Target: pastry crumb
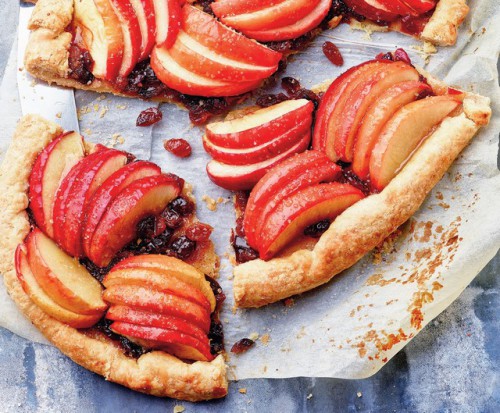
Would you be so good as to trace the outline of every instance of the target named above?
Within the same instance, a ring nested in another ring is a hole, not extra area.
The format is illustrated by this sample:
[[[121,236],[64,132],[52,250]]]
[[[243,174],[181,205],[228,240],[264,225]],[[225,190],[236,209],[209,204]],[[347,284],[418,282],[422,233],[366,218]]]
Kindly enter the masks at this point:
[[[61,112],[57,112],[59,113],[56,113],[56,116],[59,120],[62,116],[62,113]]]
[[[253,340],[254,341],[258,340],[259,338],[259,334],[256,332],[254,332],[249,335],[249,339]]]
[[[357,393],[357,397],[360,398],[362,397],[362,394],[359,390]]]
[[[100,119],[101,117],[102,119],[109,110],[109,107],[108,106],[104,106],[101,111],[99,115]]]
[[[185,411],[185,408],[181,405],[175,405],[173,409],[173,413],[181,413]]]
[[[424,61],[424,65],[427,65],[430,61],[431,56],[435,54],[437,51],[436,47],[431,43],[427,41],[424,41],[423,45],[414,46],[410,46],[416,53],[420,55],[420,56]]]
[[[239,393],[243,394],[247,394],[247,389],[245,388],[241,388],[237,391],[239,391]]]
[[[127,105],[121,104],[122,105],[117,105],[116,108],[120,110],[124,110],[127,109]]]
[[[313,394],[311,393],[309,393],[306,398],[308,400],[310,400],[313,396]]]
[[[269,343],[270,339],[270,335],[266,333],[267,334],[265,334],[260,337],[260,341],[265,345],[267,345]]]
[[[217,209],[217,204],[216,200],[207,195],[203,195],[202,197],[203,203],[204,201],[207,207],[210,211],[215,212]]]

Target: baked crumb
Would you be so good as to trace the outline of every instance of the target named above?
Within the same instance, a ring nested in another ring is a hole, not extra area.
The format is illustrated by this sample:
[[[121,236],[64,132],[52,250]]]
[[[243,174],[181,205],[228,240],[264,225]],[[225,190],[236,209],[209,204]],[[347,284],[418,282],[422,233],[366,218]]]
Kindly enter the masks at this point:
[[[424,66],[428,64],[430,61],[431,56],[438,52],[435,46],[431,43],[427,41],[424,41],[423,45],[411,46],[410,46],[424,61]]]
[[[260,341],[265,345],[267,345],[269,343],[270,339],[270,335],[266,333],[267,334],[265,334],[260,337]]]
[[[313,394],[311,393],[309,393],[306,398],[308,400],[310,400],[313,396]]]
[[[203,195],[202,197],[202,201],[205,202],[205,203],[207,207],[210,211],[215,212],[217,209],[217,201],[209,196],[207,195]]]
[[[249,335],[249,339],[253,340],[254,341],[258,340],[259,338],[259,334],[256,332],[254,332]]]
[[[56,116],[59,120],[62,116],[62,113],[60,112],[59,111],[56,115]]]
[[[357,393],[357,397],[360,398],[362,397],[362,394],[359,390]]]
[[[181,405],[175,405],[173,409],[173,413],[181,413],[185,411],[185,408]]]
[[[239,393],[243,394],[247,394],[247,389],[245,388],[241,388],[237,391],[239,391]]]

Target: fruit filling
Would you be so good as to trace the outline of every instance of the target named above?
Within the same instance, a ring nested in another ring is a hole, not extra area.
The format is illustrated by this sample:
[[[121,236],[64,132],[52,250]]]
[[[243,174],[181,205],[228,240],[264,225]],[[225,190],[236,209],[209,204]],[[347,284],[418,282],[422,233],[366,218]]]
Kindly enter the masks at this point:
[[[223,335],[218,313],[225,297],[218,283],[194,266],[203,264],[203,257],[213,257],[213,245],[209,240],[213,228],[196,220],[194,204],[184,186],[184,181],[176,175],[163,173],[158,166],[150,162],[138,160],[124,152],[97,145],[86,154],[82,136],[74,132],[61,134],[42,150],[35,161],[29,180],[29,215],[32,229],[25,241],[18,246],[15,256],[17,276],[25,292],[40,309],[52,317],[91,336],[105,335],[123,348],[126,354],[136,357],[147,351],[162,350],[185,360],[210,361],[223,350]]]

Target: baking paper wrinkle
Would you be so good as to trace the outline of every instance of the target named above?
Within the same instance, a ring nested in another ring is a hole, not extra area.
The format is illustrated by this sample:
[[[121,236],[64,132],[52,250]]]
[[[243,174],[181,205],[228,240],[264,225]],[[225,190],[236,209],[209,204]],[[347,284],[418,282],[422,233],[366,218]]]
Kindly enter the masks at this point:
[[[166,171],[176,173],[193,185],[198,204],[198,217],[216,228],[212,236],[221,260],[220,282],[228,298],[221,317],[224,323],[227,350],[235,342],[254,333],[270,335],[267,346],[259,340],[251,350],[238,356],[230,354],[231,379],[258,378],[279,378],[301,376],[319,377],[362,378],[375,373],[419,331],[414,327],[420,322],[421,329],[452,302],[496,253],[500,245],[500,221],[498,215],[500,180],[497,163],[500,102],[496,61],[500,47],[500,31],[494,23],[500,19],[500,8],[496,1],[472,2],[470,15],[461,28],[457,46],[440,48],[427,65],[412,47],[422,47],[421,41],[396,33],[371,33],[371,40],[366,40],[366,34],[343,25],[318,37],[312,46],[295,57],[283,75],[298,78],[306,88],[337,76],[352,66],[396,47],[405,48],[415,64],[453,85],[491,97],[494,116],[489,126],[480,131],[407,225],[407,231],[383,252],[369,254],[353,267],[338,275],[327,285],[295,298],[289,307],[279,303],[259,309],[233,311],[229,235],[234,223],[234,213],[231,202],[217,204],[217,212],[209,211],[202,199],[203,195],[231,200],[232,193],[213,185],[204,171],[209,156],[203,150],[201,139],[204,130],[190,125],[187,113],[172,104],[162,104],[163,120],[153,127],[137,128],[134,122],[141,111],[157,104],[88,92],[77,91],[76,100],[79,110],[86,106],[93,108],[81,117],[80,130],[90,141],[106,143],[117,133],[125,140],[114,147],[130,151],[139,158],[153,160]],[[0,143],[3,156],[8,146],[17,120],[21,115],[15,80],[15,51],[9,61],[1,88],[0,102],[5,127]],[[42,336],[19,312],[1,287],[0,325],[30,340],[47,343]],[[187,159],[176,158],[163,149],[163,140],[183,137],[193,146],[193,155]],[[326,40],[334,41],[340,49],[345,61],[342,68],[332,66],[322,54],[321,45]],[[103,118],[94,108],[95,104],[109,107]],[[431,224],[430,235],[423,232]]]

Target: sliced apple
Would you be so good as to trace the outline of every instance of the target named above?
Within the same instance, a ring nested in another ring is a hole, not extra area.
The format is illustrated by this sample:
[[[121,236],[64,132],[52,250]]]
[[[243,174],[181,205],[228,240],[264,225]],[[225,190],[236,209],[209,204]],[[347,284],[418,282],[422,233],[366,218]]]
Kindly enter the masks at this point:
[[[131,285],[142,286],[159,291],[172,294],[196,303],[210,311],[210,303],[203,293],[196,288],[174,276],[171,276],[168,272],[150,268],[140,267],[141,268],[117,269],[112,269],[105,277],[103,281],[103,285],[108,288],[114,285]]]
[[[387,122],[382,130],[372,153],[369,164],[371,184],[375,189],[381,190],[387,185],[403,166],[426,136],[447,116],[461,105],[461,101],[454,96],[447,95],[443,96],[435,96],[415,101],[404,106]]]
[[[233,149],[250,148],[264,144],[269,141],[270,137],[276,137],[282,135],[292,128],[299,124],[305,119],[312,118],[312,113],[314,106],[311,101],[304,99],[288,100],[281,103],[257,110],[242,117],[233,120],[209,123],[206,128],[206,134],[208,139],[214,144],[219,146]]]
[[[29,264],[38,283],[48,296],[59,305],[73,312],[88,315],[102,314],[107,307],[101,298],[102,288],[99,282],[75,259],[69,256],[36,227],[28,237],[26,242]]]
[[[425,93],[431,94],[433,90],[426,84],[419,81],[405,81],[397,84],[389,88],[383,93],[378,98],[367,110],[357,133],[353,155],[352,169],[357,176],[363,180],[367,180],[369,175],[369,161],[373,148],[376,143],[382,129],[386,123],[394,114],[398,110],[403,106],[415,100]]]
[[[223,188],[231,190],[250,190],[262,177],[267,171],[279,162],[291,156],[291,155],[305,151],[309,145],[310,139],[310,133],[307,133],[299,142],[288,150],[268,160],[248,165],[229,165],[213,160],[208,163],[206,168],[208,176],[214,183]]]
[[[154,312],[169,315],[183,319],[194,324],[207,333],[210,327],[210,312],[203,307],[184,298],[179,297],[175,295],[135,285],[112,285],[104,291],[103,296],[104,300],[111,304],[123,305],[140,310]]]
[[[259,66],[252,63],[244,62],[228,58],[205,46],[182,30],[179,33],[176,41],[169,51],[173,59],[181,66],[195,74],[216,80],[232,82],[236,82],[258,80],[264,80],[277,70],[276,65],[270,66]]]
[[[161,81],[169,87],[182,93],[193,95],[198,95],[208,97],[240,95],[256,88],[261,84],[262,80],[253,81],[235,82],[220,81],[198,75],[181,66],[172,56],[167,48],[154,47],[151,56],[151,66],[156,75]]]
[[[437,1],[433,0],[401,0],[402,2],[419,14],[423,14],[435,8]]]
[[[271,29],[292,24],[301,19],[313,11],[318,4],[320,0],[285,0],[285,1],[251,12],[239,14],[221,15],[217,14],[217,6],[211,8],[215,15],[225,24],[233,28],[243,32],[247,30],[262,30]]]
[[[267,7],[282,3],[287,0],[255,0],[251,1],[245,0],[216,0],[210,5],[215,15],[220,16],[224,16],[237,15],[245,13],[249,13],[261,10]]]
[[[139,60],[140,61],[148,58],[155,43],[156,25],[153,0],[130,0],[138,20],[141,36],[141,42]]]
[[[139,60],[141,52],[142,38],[142,33],[139,25],[139,21],[134,8],[130,0],[109,0],[121,25],[123,37],[123,55],[121,64],[118,75],[123,80],[133,69]]]
[[[208,335],[198,327],[182,319],[168,315],[134,309],[126,306],[114,305],[109,308],[106,314],[107,319],[115,321],[121,321],[137,325],[156,327],[164,329],[174,330],[191,336],[201,341],[206,340]]]
[[[110,81],[114,81],[118,75],[123,59],[123,50],[124,40],[120,22],[109,0],[80,0],[74,2],[74,22],[76,27],[80,28],[83,40],[93,60],[92,72],[95,77]]]
[[[94,233],[88,257],[97,265],[102,267],[108,265],[117,252],[136,237],[137,224],[148,215],[156,215],[165,209],[169,202],[178,196],[182,189],[182,180],[174,175],[160,175],[158,176],[150,176],[134,181],[119,193],[111,202],[101,219]]]
[[[341,168],[330,160],[326,155],[317,151],[308,151],[295,155],[277,164],[262,177],[252,191],[249,197],[245,211],[244,220],[244,227],[245,235],[250,246],[257,249],[256,236],[262,229],[262,225],[269,213],[288,196],[305,187],[335,180],[341,173]]]
[[[264,42],[288,40],[297,38],[312,30],[320,24],[327,15],[332,3],[331,0],[320,0],[315,9],[305,16],[298,20],[288,25],[281,26],[270,29],[262,30],[245,30],[245,35],[253,39]]]
[[[235,165],[246,165],[261,162],[274,157],[286,151],[292,146],[296,144],[302,139],[305,134],[310,132],[312,117],[308,117],[298,124],[290,129],[282,135],[275,137],[271,135],[268,137],[269,141],[260,145],[254,147],[241,149],[232,149],[219,146],[212,143],[205,134],[203,137],[203,144],[206,151],[217,161],[228,164]]]
[[[215,358],[210,352],[210,346],[208,340],[201,341],[189,335],[173,330],[142,326],[123,322],[114,322],[110,327],[114,332],[125,336],[133,340],[137,338],[141,340],[138,343],[151,348],[164,350],[182,359],[202,361],[210,361]]]
[[[209,283],[201,272],[194,267],[176,258],[162,255],[153,254],[149,255],[140,255],[127,258],[116,264],[113,268],[115,270],[143,268],[154,269],[163,272],[167,272],[171,275],[201,291],[209,301],[211,306],[211,312],[215,311],[216,300]]]
[[[182,8],[182,29],[189,35],[208,48],[228,58],[235,60],[254,64],[267,67],[272,66],[277,67],[282,57],[282,54],[274,51],[225,26],[212,16],[188,4]]]
[[[405,4],[404,0],[378,0],[379,3],[387,10],[392,13],[405,16],[406,15],[418,15],[415,10],[410,7],[406,4]]]
[[[84,213],[81,241],[84,254],[88,256],[92,242],[93,235],[100,221],[111,201],[126,187],[136,180],[151,176],[157,176],[161,174],[161,169],[156,165],[150,162],[142,161],[137,161],[124,166],[115,172],[105,181],[97,189],[87,203]]]
[[[398,18],[398,13],[391,12],[380,0],[344,0],[345,4],[350,8],[356,13],[376,22],[389,22],[393,21]]]
[[[283,200],[266,218],[256,239],[260,258],[266,260],[271,258],[308,226],[325,219],[333,219],[350,206],[364,197],[362,192],[350,185],[334,182],[309,186],[298,191]]]
[[[168,49],[174,44],[181,25],[181,11],[180,0],[153,0],[155,16],[156,30],[156,45],[163,46]]]
[[[349,95],[339,101],[331,118],[329,126],[331,137],[334,147],[334,151],[340,159],[345,162],[352,162],[353,154],[354,139],[360,123],[370,105],[377,100],[380,95],[388,88],[398,83],[406,81],[419,81],[420,75],[416,69],[403,62],[397,61],[387,65],[380,65],[370,72],[365,75],[355,86],[349,89]]]
[[[52,217],[55,195],[62,180],[72,167],[80,160],[84,157],[84,150],[82,136],[75,132],[70,132],[62,134],[51,142],[38,156],[33,167],[29,180],[29,190],[30,208],[35,219],[36,224],[50,237],[54,236],[53,222]]]

